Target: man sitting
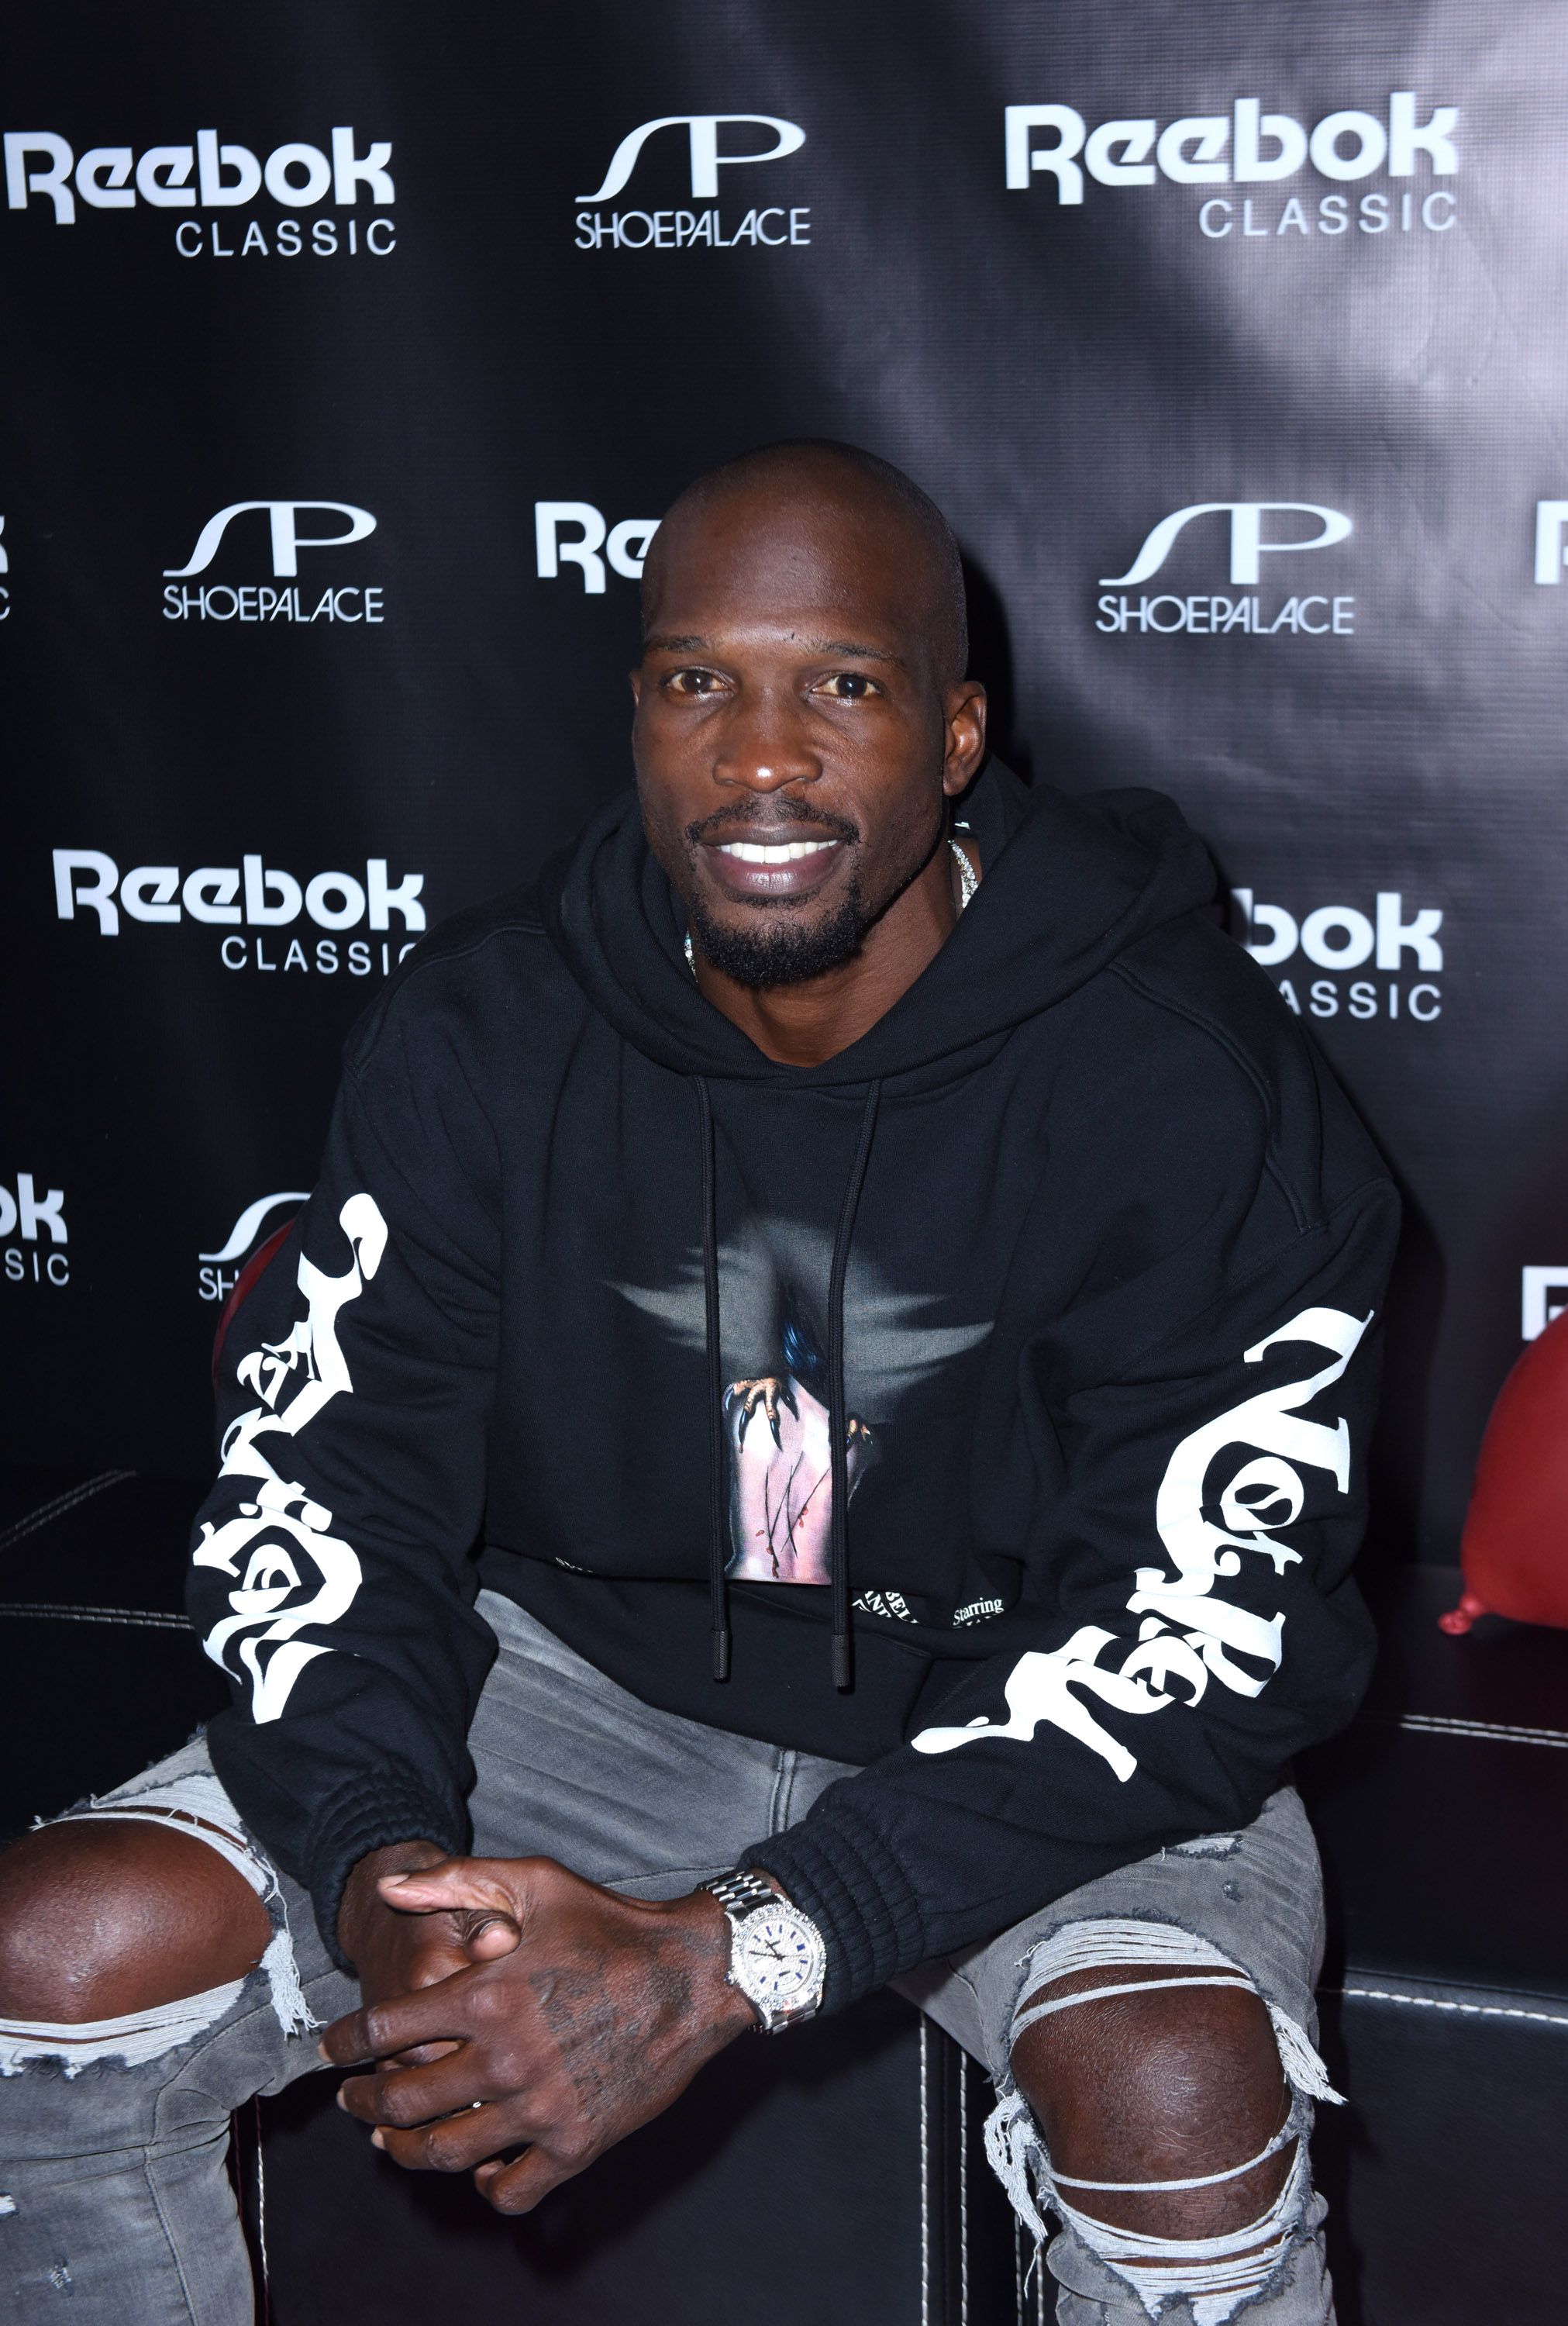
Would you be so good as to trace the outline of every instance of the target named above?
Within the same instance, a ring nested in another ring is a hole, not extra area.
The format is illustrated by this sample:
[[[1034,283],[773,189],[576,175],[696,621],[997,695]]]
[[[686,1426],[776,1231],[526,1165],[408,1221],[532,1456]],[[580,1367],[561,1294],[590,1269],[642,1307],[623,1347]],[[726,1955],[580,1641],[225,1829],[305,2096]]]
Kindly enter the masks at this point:
[[[1394,1202],[1376,1155],[1266,980],[1207,919],[1208,861],[1169,804],[1147,793],[1079,804],[988,767],[954,539],[931,502],[886,463],[841,445],[796,442],[730,461],[682,495],[650,550],[634,731],[636,783],[530,891],[459,916],[424,943],[357,1030],[316,1195],[231,1332],[222,1370],[223,1470],[199,1521],[190,1606],[235,1698],[204,1741],[16,1846],[1,1867],[0,2038],[14,2317],[56,2319],[55,2259],[68,2251],[78,2325],[248,2319],[251,2288],[222,2159],[230,2107],[330,2060],[376,2143],[407,2167],[468,2172],[496,2210],[519,2213],[666,2107],[721,2046],[895,1983],[989,2066],[998,2092],[988,2149],[1059,2283],[1059,2318],[1127,2326],[1168,2304],[1198,2325],[1316,2326],[1332,2315],[1304,2136],[1327,2081],[1312,2044],[1321,1877],[1287,1763],[1353,1712],[1371,1650],[1350,1568]]]

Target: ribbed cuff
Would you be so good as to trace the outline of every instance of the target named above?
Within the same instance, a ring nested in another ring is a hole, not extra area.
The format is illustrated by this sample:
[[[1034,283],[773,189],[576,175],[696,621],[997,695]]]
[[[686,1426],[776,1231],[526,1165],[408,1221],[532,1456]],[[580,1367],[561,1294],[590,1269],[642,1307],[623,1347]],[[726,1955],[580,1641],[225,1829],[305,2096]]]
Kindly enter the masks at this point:
[[[790,1898],[821,1931],[827,1953],[827,1970],[821,2010],[837,2011],[924,1959],[928,1952],[918,1901],[900,1865],[868,1823],[858,1818],[842,1799],[814,1812],[800,1824],[743,1852],[741,1864],[774,1875]]]
[[[375,1780],[359,1780],[327,1800],[318,1812],[306,1852],[304,1884],[312,1900],[320,1935],[337,1966],[352,1975],[355,1968],[338,1943],[337,1922],[344,1888],[354,1865],[370,1851],[409,1840],[427,1839],[457,1855],[467,1848],[470,1828],[464,1806],[419,1784],[404,1771],[381,1772]]]

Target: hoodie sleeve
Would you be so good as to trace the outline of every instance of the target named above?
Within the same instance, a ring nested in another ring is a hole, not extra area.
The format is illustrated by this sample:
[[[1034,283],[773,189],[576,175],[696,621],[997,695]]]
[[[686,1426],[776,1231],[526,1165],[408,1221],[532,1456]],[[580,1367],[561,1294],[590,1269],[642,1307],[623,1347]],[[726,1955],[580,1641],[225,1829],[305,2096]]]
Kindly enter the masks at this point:
[[[830,1964],[824,2007],[834,2008],[924,1960],[985,1940],[1066,1893],[1172,1844],[1245,1825],[1287,1775],[1291,1755],[1336,1732],[1352,1715],[1371,1665],[1372,1630],[1348,1574],[1363,1525],[1366,1445],[1376,1398],[1378,1317],[1397,1218],[1393,1190],[1378,1177],[1231,1284],[1199,1315],[1117,1365],[1112,1376],[1043,1402],[1044,1466],[1055,1490],[1043,1493],[1005,1651],[970,1666],[920,1717],[905,1747],[828,1789],[801,1824],[748,1851],[823,1930]],[[1217,1253],[1212,1282],[1229,1273]]]
[[[214,1765],[242,1815],[279,1863],[311,1891],[323,1939],[336,1953],[336,1909],[350,1866],[370,1848],[419,1836],[457,1850],[467,1844],[468,1728],[495,1647],[474,1607],[478,1578],[469,1558],[481,1525],[496,1344],[497,1249],[493,1140],[436,1019],[420,1012],[414,1056],[394,997],[346,1073],[317,1188],[290,1238],[232,1322],[217,1383],[223,1468],[198,1518],[187,1605],[209,1656],[229,1679],[233,1701],[209,1731]]]

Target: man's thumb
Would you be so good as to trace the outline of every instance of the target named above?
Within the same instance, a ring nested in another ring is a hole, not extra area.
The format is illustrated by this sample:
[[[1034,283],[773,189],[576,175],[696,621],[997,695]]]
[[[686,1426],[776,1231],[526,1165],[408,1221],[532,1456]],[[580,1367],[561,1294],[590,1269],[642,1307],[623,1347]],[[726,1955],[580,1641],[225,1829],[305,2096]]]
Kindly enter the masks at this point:
[[[520,1936],[512,1900],[496,1882],[478,1876],[459,1864],[382,1878],[378,1886],[386,1903],[395,1910],[417,1914],[449,1912],[472,1918],[477,1926],[465,1935],[471,1951],[486,1957],[511,1951]]]

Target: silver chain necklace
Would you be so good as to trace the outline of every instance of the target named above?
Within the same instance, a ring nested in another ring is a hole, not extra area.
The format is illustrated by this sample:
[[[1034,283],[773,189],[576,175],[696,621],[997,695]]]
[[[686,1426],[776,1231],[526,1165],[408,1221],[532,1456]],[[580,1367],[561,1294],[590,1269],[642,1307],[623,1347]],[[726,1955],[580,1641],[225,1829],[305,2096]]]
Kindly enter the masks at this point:
[[[948,843],[957,864],[960,882],[960,913],[967,909],[978,889],[979,879],[965,851],[950,837]],[[696,976],[693,943],[689,932],[683,941],[684,958],[694,981]]]

